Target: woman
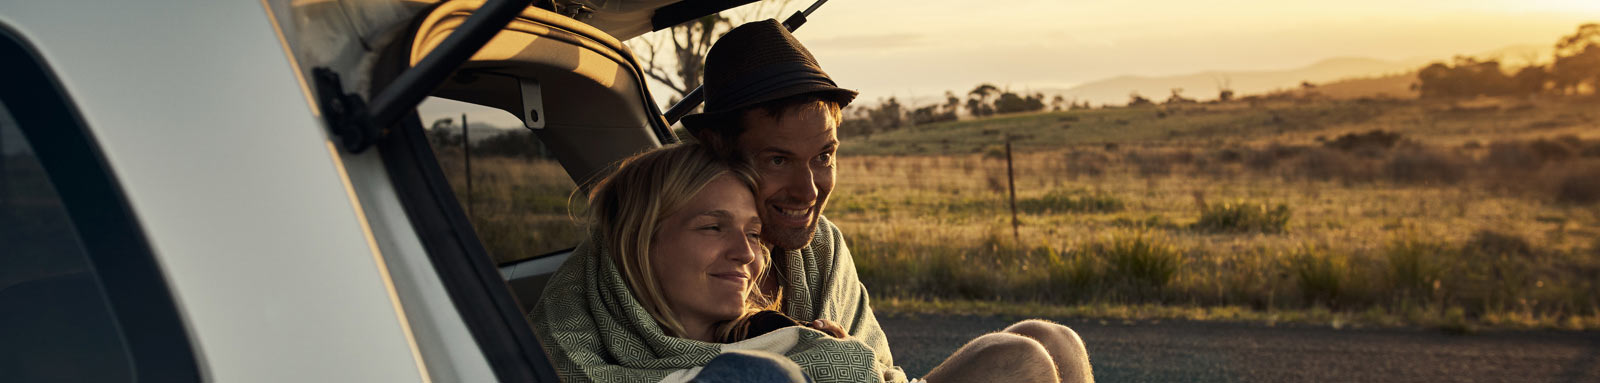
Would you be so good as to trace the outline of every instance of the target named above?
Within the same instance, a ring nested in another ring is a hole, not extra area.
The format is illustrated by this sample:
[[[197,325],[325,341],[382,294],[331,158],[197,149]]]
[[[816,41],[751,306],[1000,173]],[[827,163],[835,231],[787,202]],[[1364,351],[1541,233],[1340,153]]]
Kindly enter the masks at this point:
[[[762,276],[768,254],[759,241],[760,225],[754,198],[755,182],[749,171],[726,166],[697,144],[684,144],[640,154],[623,161],[616,172],[597,183],[590,195],[588,213],[592,234],[552,278],[531,318],[559,374],[567,381],[679,381],[694,378],[707,379],[727,372],[712,367],[749,362],[714,361],[722,354],[735,352],[722,358],[747,358],[750,350],[772,352],[802,362],[798,368],[817,381],[873,381],[883,379],[870,348],[857,340],[837,338],[811,328],[764,326],[769,315],[753,315],[774,302],[753,289]]]

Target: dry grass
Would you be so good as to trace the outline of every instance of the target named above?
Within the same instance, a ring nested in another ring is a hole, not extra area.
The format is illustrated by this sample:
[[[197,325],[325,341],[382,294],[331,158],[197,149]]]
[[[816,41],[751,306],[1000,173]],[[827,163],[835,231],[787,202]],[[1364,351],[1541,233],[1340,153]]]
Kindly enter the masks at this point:
[[[467,194],[464,164],[459,150],[447,150],[437,154],[439,161],[464,209],[471,203],[470,218],[479,237],[497,264],[539,255],[575,246],[585,236],[574,217],[584,203],[583,197],[571,195],[576,186],[560,165],[550,160],[532,160],[498,157],[473,157],[473,192]]]
[[[978,310],[1101,312],[1157,312],[1185,318],[1278,318],[1282,316],[1389,324],[1600,328],[1600,133],[1600,101],[1581,100],[1477,101],[1470,105],[1361,100],[1310,103],[1201,105],[1179,109],[1114,109],[1031,114],[914,127],[862,140],[846,137],[837,186],[825,214],[844,230],[861,276],[878,301],[916,309],[951,303]],[[571,246],[582,237],[566,210],[573,183],[554,162],[485,158],[474,160],[473,224],[497,261],[513,260]],[[1003,150],[994,154],[1005,136],[1013,136],[1019,229],[1012,233]],[[459,195],[465,195],[459,153],[446,151],[439,157]]]
[[[1162,305],[1247,308],[1253,310],[1326,310],[1337,316],[1367,315],[1405,323],[1455,323],[1465,325],[1600,323],[1600,176],[1599,147],[1592,99],[1588,105],[1561,101],[1526,107],[1451,112],[1448,107],[1408,103],[1361,106],[1378,112],[1370,117],[1281,122],[1299,127],[1253,137],[1233,136],[1207,143],[1141,131],[1168,127],[1129,123],[1125,136],[1104,135],[1092,143],[1046,145],[1019,121],[1056,121],[1051,113],[1001,119],[993,129],[1016,129],[1016,163],[1020,231],[1014,241],[1006,195],[1005,162],[981,151],[938,155],[842,155],[839,184],[827,213],[845,232],[863,278],[875,295],[898,299],[1014,302],[1025,305]],[[871,151],[924,152],[928,150],[874,136]],[[1323,105],[1300,111],[1276,111],[1281,117],[1335,114],[1344,107]],[[1368,145],[1353,137],[1379,129],[1396,136],[1372,135],[1389,144]],[[1129,254],[1173,254],[1171,263],[1134,257]],[[982,129],[981,121],[968,121],[942,129]],[[1121,251],[1107,244],[1146,241]],[[1227,120],[1225,112],[1211,112],[1210,118]],[[1525,124],[1521,121],[1561,121],[1553,124]]]

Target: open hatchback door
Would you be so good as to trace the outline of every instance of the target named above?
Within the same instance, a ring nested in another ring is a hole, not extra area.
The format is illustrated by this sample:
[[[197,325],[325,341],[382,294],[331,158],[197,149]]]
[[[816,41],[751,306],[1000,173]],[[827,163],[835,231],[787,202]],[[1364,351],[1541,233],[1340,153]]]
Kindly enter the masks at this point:
[[[321,0],[268,0],[268,8],[342,155],[340,160],[373,228],[374,240],[396,276],[399,296],[417,328],[417,343],[424,360],[451,367],[428,370],[439,381],[479,381],[489,371],[497,381],[554,381],[555,377],[525,317],[549,277],[570,253],[570,249],[496,262],[459,198],[464,191],[453,188],[451,170],[441,168],[439,148],[430,146],[429,132],[417,112],[418,105],[430,96],[506,111],[537,139],[541,155],[554,160],[579,189],[621,158],[679,140],[650,94],[640,64],[621,41],[752,2],[748,0],[652,0],[630,1],[586,0],[457,0],[447,1]],[[464,362],[452,354],[474,343],[483,354],[483,363]],[[539,227],[482,234],[540,236]],[[420,286],[441,285],[443,294]]]

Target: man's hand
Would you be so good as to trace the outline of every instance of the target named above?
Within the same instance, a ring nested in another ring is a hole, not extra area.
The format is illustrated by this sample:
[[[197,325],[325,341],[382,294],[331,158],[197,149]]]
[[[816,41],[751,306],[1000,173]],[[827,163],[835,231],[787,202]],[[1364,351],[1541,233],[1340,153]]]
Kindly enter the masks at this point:
[[[835,323],[826,319],[818,319],[807,324],[809,327],[820,331],[840,339],[844,339],[848,337],[842,328]]]

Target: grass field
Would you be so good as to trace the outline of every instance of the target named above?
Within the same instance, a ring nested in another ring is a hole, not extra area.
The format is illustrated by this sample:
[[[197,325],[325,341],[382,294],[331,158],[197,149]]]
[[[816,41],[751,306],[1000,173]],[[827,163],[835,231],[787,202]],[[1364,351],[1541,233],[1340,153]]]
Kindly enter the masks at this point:
[[[844,230],[861,276],[882,309],[907,311],[955,309],[972,312],[1174,317],[1217,319],[1340,321],[1455,326],[1600,328],[1600,99],[1562,99],[1437,102],[1385,99],[1299,100],[1099,109],[1014,115],[911,127],[868,137],[843,137],[838,183],[825,214]],[[473,223],[499,262],[572,246],[582,237],[566,210],[572,183],[551,160],[474,159]],[[1013,233],[1004,145],[1011,138],[1018,225]],[[442,167],[460,170],[460,151],[440,151]],[[459,171],[446,171],[464,201],[464,179]]]
[[[1600,298],[1600,108],[1590,99],[1504,102],[1433,103],[1393,100],[1362,100],[1109,109],[1034,114],[921,126],[865,138],[845,138],[838,187],[826,214],[844,229],[863,279],[876,296],[909,308],[942,302],[1013,302],[1015,307],[1156,305],[1213,310],[1217,308],[1358,314],[1416,323],[1456,322],[1496,325],[1595,328]],[[1019,226],[1013,234],[1003,141],[1012,137]]]

